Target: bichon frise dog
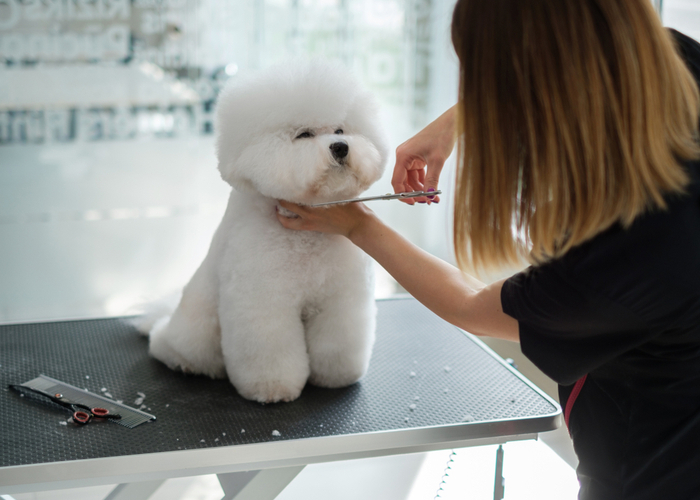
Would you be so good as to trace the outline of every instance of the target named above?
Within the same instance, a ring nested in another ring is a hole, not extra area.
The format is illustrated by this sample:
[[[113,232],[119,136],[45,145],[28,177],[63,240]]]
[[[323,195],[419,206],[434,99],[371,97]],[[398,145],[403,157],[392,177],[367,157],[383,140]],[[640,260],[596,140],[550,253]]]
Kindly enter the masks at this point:
[[[219,96],[216,113],[218,167],[223,179],[233,187],[223,219],[213,238],[207,256],[184,289],[178,306],[170,316],[143,322],[140,329],[149,331],[150,354],[171,368],[215,378],[228,377],[242,397],[260,402],[292,401],[298,397],[307,382],[332,389],[353,384],[367,371],[373,343],[376,313],[371,260],[363,252],[341,236],[284,229],[276,218],[278,198],[304,205],[356,197],[381,177],[387,155],[387,145],[379,122],[376,102],[341,65],[323,62],[276,66],[244,81],[231,80]]]

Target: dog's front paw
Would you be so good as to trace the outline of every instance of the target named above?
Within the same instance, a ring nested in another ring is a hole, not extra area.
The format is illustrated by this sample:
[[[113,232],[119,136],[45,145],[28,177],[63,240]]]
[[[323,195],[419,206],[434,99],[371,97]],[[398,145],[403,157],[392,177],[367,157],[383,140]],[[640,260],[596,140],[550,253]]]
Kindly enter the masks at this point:
[[[152,344],[149,350],[151,356],[165,364],[171,369],[175,371],[180,371],[186,374],[199,375],[205,375],[211,378],[216,379],[225,378],[225,369],[222,363],[214,361],[199,366],[190,361],[168,345],[164,343]]]
[[[305,384],[296,384],[288,382],[266,380],[264,381],[258,381],[250,383],[236,385],[236,388],[241,396],[247,399],[261,403],[291,402],[299,397]]]
[[[339,388],[346,387],[355,383],[364,375],[365,370],[361,368],[345,371],[337,371],[327,370],[322,372],[320,371],[312,371],[309,379],[309,383],[318,387],[331,388]]]
[[[353,384],[363,377],[367,370],[369,361],[368,357],[346,353],[345,357],[337,356],[325,356],[317,355],[311,358],[310,374],[308,382],[313,385],[326,388],[339,388],[348,386]]]

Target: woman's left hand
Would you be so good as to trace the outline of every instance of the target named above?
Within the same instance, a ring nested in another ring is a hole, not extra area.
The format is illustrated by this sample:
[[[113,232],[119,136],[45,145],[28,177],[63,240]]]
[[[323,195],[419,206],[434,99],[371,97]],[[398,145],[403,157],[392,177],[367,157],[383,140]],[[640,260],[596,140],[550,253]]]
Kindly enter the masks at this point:
[[[350,238],[351,234],[367,219],[373,216],[373,212],[361,203],[351,203],[326,207],[319,207],[313,208],[288,202],[280,199],[278,205],[295,214],[298,217],[288,217],[277,211],[277,218],[286,229],[313,231],[340,235]]]
[[[315,231],[343,235],[383,267],[413,296],[442,318],[463,329],[478,335],[486,335],[513,341],[519,341],[518,321],[502,312],[500,293],[504,280],[487,286],[453,266],[421,249],[387,226],[369,209],[363,203],[352,203],[313,208],[279,200],[278,205],[298,216],[286,216],[278,211],[277,216],[281,224],[288,229]]]

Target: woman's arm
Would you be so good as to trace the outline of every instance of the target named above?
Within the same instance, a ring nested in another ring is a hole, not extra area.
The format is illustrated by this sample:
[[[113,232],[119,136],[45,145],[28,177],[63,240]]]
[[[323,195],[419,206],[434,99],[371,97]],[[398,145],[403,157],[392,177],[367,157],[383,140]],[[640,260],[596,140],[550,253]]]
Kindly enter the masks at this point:
[[[297,214],[300,218],[288,218],[278,214],[279,221],[289,229],[311,230],[339,234],[347,237],[356,245],[372,257],[383,267],[414,297],[445,320],[471,333],[514,341],[519,341],[518,322],[502,311],[500,296],[503,280],[487,286],[453,266],[415,246],[381,221],[370,209],[360,203],[314,209],[280,201],[280,205]]]

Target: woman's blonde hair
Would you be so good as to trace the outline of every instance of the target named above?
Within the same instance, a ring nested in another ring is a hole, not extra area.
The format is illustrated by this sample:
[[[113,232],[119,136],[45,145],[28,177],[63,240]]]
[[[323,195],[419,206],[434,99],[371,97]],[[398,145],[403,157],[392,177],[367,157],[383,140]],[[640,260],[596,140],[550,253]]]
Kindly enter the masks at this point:
[[[653,207],[665,208],[664,194],[683,191],[690,179],[679,162],[700,156],[697,133],[700,99],[695,81],[676,51],[671,33],[664,29],[649,0],[459,0],[455,8],[451,35],[460,63],[458,118],[458,152],[454,222],[454,243],[459,267],[476,269],[516,263],[526,256],[536,263],[555,258],[618,222],[627,226],[640,214]]]

